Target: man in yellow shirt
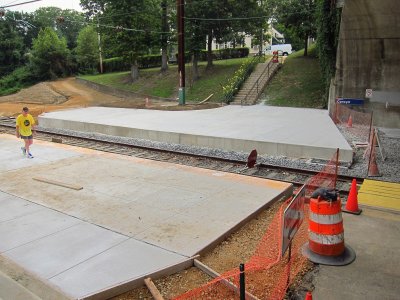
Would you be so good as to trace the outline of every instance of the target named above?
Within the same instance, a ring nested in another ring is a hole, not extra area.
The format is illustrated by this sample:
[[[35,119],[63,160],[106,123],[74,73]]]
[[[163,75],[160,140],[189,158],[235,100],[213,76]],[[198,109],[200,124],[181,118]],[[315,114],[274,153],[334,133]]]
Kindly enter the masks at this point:
[[[29,113],[28,114],[29,110],[26,106],[22,110],[22,114],[19,115],[16,120],[16,134],[17,138],[20,138],[24,140],[24,147],[21,147],[22,153],[28,157],[26,158],[33,158],[33,156],[30,152],[30,147],[33,143],[33,138],[35,122],[34,118]]]

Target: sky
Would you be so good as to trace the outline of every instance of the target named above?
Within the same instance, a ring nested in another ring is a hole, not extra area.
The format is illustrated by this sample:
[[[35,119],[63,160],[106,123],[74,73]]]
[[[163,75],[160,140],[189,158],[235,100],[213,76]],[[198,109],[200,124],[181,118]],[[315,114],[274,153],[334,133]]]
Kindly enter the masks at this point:
[[[30,13],[41,7],[45,7],[50,6],[58,7],[62,9],[73,9],[78,11],[82,11],[82,9],[79,4],[81,0],[42,0],[40,1],[26,4],[18,6],[15,6],[7,8],[9,10],[18,11],[22,11]],[[11,5],[30,1],[32,0],[0,0],[0,7],[3,6]]]

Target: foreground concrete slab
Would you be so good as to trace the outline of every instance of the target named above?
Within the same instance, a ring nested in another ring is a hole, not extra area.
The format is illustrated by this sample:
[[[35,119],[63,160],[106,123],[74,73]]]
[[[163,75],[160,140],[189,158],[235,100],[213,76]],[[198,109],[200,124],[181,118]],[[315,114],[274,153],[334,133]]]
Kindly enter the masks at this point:
[[[261,154],[299,158],[331,159],[338,147],[340,151],[340,160],[347,162],[352,162],[352,149],[336,127],[325,110],[260,106],[248,106],[242,107],[234,105],[216,109],[188,111],[166,111],[94,107],[46,113],[39,116],[39,123],[41,127],[67,129],[86,132],[94,132],[112,135],[138,138],[162,142],[223,149],[229,151],[239,151],[248,153],[255,148]]]
[[[218,243],[228,234],[243,224],[260,210],[278,199],[292,195],[292,188],[290,184],[239,175],[153,161],[84,149],[36,140],[32,149],[35,159],[26,159],[19,151],[20,141],[9,135],[0,135],[0,149],[8,159],[0,163],[0,187],[0,257],[6,258],[71,298],[107,298],[143,284],[145,276],[155,277],[177,272],[193,264],[190,257]],[[50,183],[55,180],[84,187],[79,191]],[[49,182],[35,181],[34,177],[48,178]]]

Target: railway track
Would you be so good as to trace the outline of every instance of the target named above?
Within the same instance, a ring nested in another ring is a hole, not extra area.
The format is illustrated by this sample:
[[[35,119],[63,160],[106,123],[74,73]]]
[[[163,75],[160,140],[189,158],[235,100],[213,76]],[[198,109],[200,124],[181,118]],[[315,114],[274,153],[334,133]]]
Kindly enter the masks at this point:
[[[185,165],[250,176],[292,183],[296,187],[300,187],[319,172],[310,170],[291,168],[280,166],[265,164],[258,164],[252,168],[247,168],[247,161],[235,160],[180,152],[133,145],[122,143],[117,143],[98,138],[91,138],[68,135],[68,134],[53,133],[44,129],[39,129],[36,133],[36,139],[96,150],[106,152],[137,157],[147,159]],[[342,197],[348,194],[350,183],[354,177],[343,175],[339,175],[337,179],[337,188]],[[0,133],[15,134],[15,118],[0,117]],[[364,178],[356,178],[358,183],[362,182]]]

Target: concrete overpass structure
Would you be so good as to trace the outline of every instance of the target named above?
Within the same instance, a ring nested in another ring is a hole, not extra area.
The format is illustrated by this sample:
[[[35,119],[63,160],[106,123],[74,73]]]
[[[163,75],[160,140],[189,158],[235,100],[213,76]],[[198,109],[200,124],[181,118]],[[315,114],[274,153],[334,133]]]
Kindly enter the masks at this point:
[[[373,111],[373,126],[400,128],[400,6],[398,0],[346,0],[336,2],[343,6],[336,67],[336,75],[331,87],[330,100],[331,109],[336,97],[355,98],[365,99],[365,105],[359,109],[367,111]],[[372,89],[372,97],[366,98],[366,89]]]

